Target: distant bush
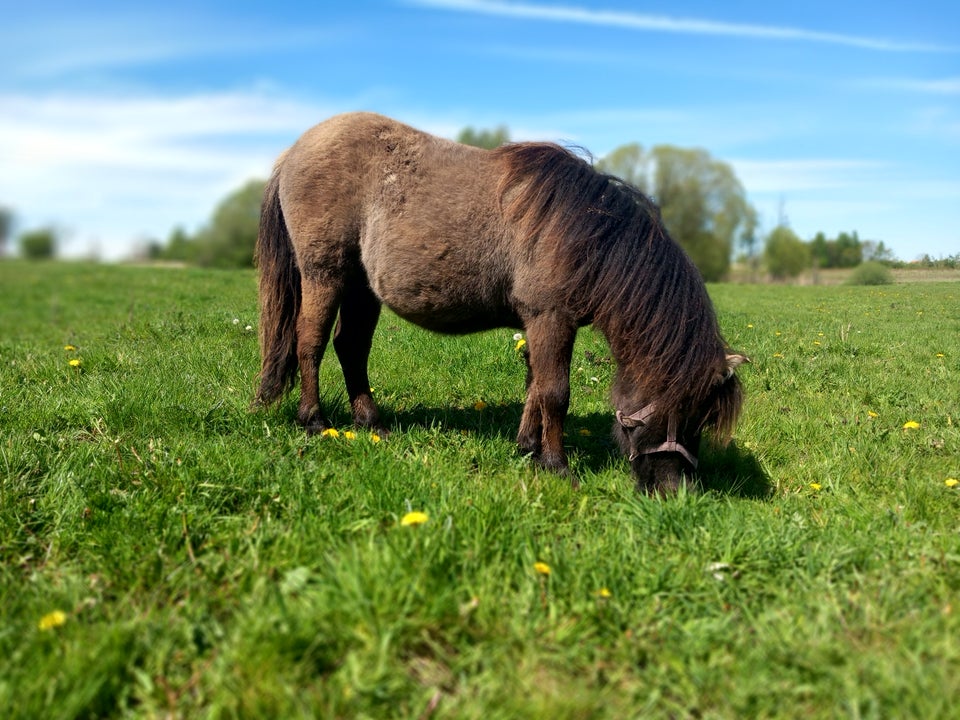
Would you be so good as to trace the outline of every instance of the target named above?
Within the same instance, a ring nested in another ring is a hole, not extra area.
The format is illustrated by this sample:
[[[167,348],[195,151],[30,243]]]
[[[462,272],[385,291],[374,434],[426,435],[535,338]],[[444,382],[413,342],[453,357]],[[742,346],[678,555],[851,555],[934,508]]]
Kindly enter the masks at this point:
[[[875,261],[868,261],[856,267],[847,280],[847,285],[881,285],[892,284],[894,281],[893,275],[888,267],[882,263]]]
[[[56,254],[57,244],[57,240],[55,230],[48,228],[28,231],[22,234],[19,240],[21,252],[24,257],[31,260],[44,260],[52,258]]]

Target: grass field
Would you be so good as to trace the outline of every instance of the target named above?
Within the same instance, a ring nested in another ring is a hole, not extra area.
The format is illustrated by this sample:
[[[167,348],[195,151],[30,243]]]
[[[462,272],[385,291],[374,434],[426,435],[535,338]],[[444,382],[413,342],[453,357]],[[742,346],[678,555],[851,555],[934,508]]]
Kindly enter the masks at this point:
[[[254,273],[12,262],[0,264],[0,718],[168,717],[533,718],[953,717],[960,695],[960,283],[901,284],[877,288],[718,285],[710,288],[728,341],[754,360],[741,371],[749,398],[733,445],[701,450],[703,491],[660,500],[638,495],[608,436],[612,415],[606,398],[613,369],[602,338],[584,330],[575,349],[567,443],[581,489],[533,468],[512,446],[522,406],[524,370],[509,329],[460,339],[430,335],[385,314],[376,337],[370,376],[392,434],[382,440],[351,428],[338,368],[329,356],[321,373],[340,437],[306,437],[293,423],[295,398],[270,411],[249,412],[258,362]]]

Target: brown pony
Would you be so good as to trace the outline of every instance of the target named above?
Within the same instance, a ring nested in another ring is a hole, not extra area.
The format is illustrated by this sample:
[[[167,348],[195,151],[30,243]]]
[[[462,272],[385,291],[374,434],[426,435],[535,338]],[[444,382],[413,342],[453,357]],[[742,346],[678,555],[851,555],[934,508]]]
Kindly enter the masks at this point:
[[[381,420],[368,381],[367,363],[382,303],[416,325],[444,333],[468,333],[498,327],[523,328],[527,339],[527,394],[517,440],[520,450],[548,469],[567,473],[562,428],[569,404],[569,368],[577,328],[592,323],[604,333],[618,366],[612,397],[616,412],[615,433],[635,472],[638,488],[653,491],[677,489],[683,471],[695,469],[701,432],[712,425],[722,439],[730,436],[742,402],[741,384],[733,372],[745,357],[728,353],[701,276],[681,248],[667,235],[655,205],[640,192],[557,145],[520,142],[489,151],[450,142],[372,113],[339,115],[312,128],[280,157],[265,191],[256,254],[259,270],[261,371],[256,403],[269,405],[293,386],[298,369],[302,388],[297,419],[311,433],[330,427],[319,403],[318,367],[331,331],[356,425],[378,429]]]

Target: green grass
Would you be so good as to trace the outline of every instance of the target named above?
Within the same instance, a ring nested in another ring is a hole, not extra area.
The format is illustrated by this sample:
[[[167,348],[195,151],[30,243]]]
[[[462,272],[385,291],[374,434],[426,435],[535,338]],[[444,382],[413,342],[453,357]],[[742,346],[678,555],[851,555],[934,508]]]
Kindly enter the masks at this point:
[[[944,482],[960,476],[960,285],[947,283],[863,287],[712,286],[711,291],[729,342],[754,360],[742,372],[749,398],[733,446],[702,449],[704,491],[662,500],[639,496],[609,438],[608,388],[613,370],[602,338],[584,330],[575,348],[568,446],[581,490],[517,457],[512,444],[522,407],[524,371],[509,330],[456,339],[430,335],[385,314],[378,331],[371,366],[372,382],[393,432],[388,439],[307,437],[294,425],[295,397],[268,411],[248,411],[257,369],[255,276],[251,273],[4,262],[0,272],[0,717],[337,717],[534,718],[949,717],[960,700],[960,489]],[[342,433],[349,419],[338,367],[330,355],[322,370],[326,399]],[[411,509],[428,513],[428,523],[406,528],[399,521]],[[43,631],[40,620],[57,609],[66,615],[63,625]]]

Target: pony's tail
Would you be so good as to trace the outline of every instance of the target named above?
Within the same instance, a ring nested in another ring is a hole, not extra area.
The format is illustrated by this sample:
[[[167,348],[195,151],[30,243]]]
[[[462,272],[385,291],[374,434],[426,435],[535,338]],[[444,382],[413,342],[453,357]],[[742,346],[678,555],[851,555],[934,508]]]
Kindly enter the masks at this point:
[[[261,360],[260,383],[254,401],[255,405],[267,405],[279,399],[293,384],[298,369],[296,324],[301,302],[301,278],[280,203],[279,192],[279,162],[265,188],[261,211],[259,229],[254,261],[259,269],[259,296],[260,310],[259,333]]]

